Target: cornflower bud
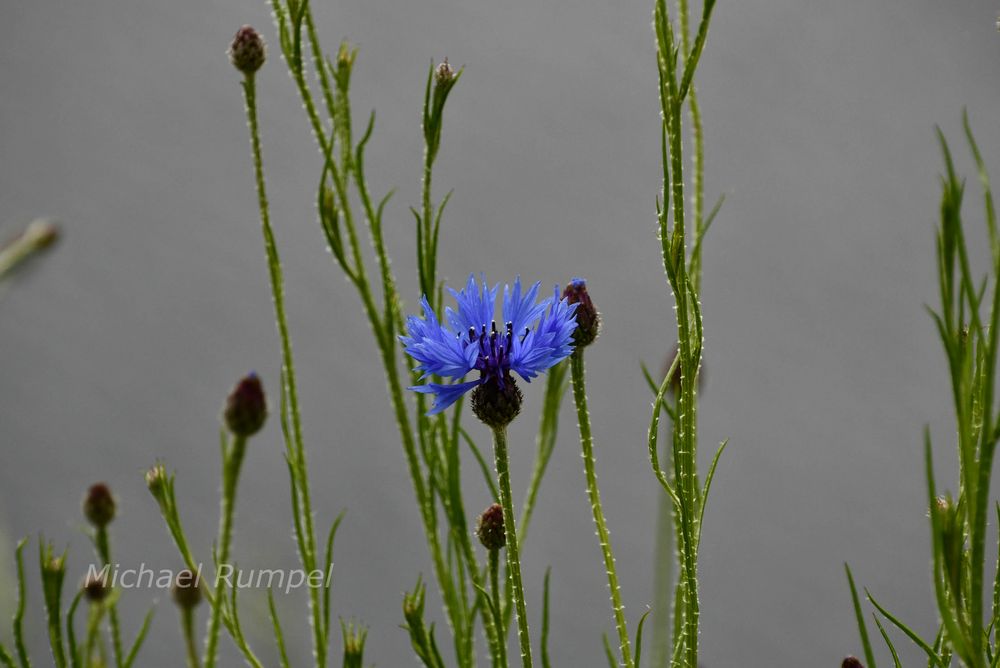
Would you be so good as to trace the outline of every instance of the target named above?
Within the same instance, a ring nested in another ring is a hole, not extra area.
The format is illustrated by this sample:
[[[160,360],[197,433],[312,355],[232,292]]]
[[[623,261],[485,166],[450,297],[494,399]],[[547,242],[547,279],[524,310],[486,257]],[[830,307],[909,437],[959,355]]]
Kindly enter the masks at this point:
[[[491,551],[503,548],[506,544],[503,510],[500,504],[495,503],[490,506],[479,516],[475,532],[480,541],[486,549]]]
[[[353,621],[346,623],[342,621],[343,651],[343,666],[346,668],[361,668],[363,664],[363,657],[365,644],[367,636],[367,629],[361,626],[356,625]]]
[[[200,603],[202,596],[200,574],[186,569],[178,572],[172,589],[172,597],[176,605],[182,609],[187,610],[192,610]]]
[[[476,387],[471,394],[471,403],[473,412],[480,421],[494,429],[506,427],[519,413],[523,400],[523,395],[508,372],[507,377],[502,386],[494,379]]]
[[[111,592],[111,588],[106,578],[92,572],[85,580],[82,588],[87,599],[92,603],[98,603],[106,599]]]
[[[223,413],[224,422],[232,434],[241,437],[249,437],[261,429],[267,417],[267,404],[261,381],[255,373],[251,373],[238,382],[228,397]]]
[[[435,83],[438,85],[444,85],[449,83],[455,78],[455,70],[449,63],[447,57],[437,66],[435,73]]]
[[[266,46],[260,34],[252,26],[244,25],[237,31],[227,52],[234,67],[246,75],[252,75],[258,71],[266,60]]]
[[[860,660],[853,656],[848,656],[843,660],[842,664],[842,668],[864,668],[864,667]]]
[[[103,483],[98,483],[91,486],[83,502],[83,514],[94,527],[99,529],[105,527],[114,519],[116,511],[116,502],[108,486]]]
[[[575,314],[577,327],[574,333],[574,342],[577,347],[584,347],[593,342],[598,336],[601,322],[600,315],[596,309],[588,293],[586,283],[583,278],[573,278],[566,287],[562,296],[570,304],[577,304]]]
[[[165,468],[162,463],[157,463],[145,473],[145,481],[147,486],[153,497],[158,500],[162,497],[167,485],[168,477]]]

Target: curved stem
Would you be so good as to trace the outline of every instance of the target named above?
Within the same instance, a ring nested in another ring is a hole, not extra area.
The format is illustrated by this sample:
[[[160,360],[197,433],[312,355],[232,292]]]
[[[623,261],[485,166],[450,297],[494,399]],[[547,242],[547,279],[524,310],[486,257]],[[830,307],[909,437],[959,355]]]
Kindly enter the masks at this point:
[[[528,668],[532,666],[530,641],[518,547],[518,542],[511,492],[506,427],[500,427],[493,430],[494,451],[499,490],[503,512],[506,543],[508,573],[512,586],[518,629],[518,635],[523,667]]]
[[[596,475],[592,436],[585,384],[584,349],[578,347],[571,356],[572,382],[574,399],[576,406],[581,445],[585,471],[587,491],[604,561],[616,627],[619,638],[621,656],[624,666],[630,668],[634,665],[621,596],[609,531],[603,511]]]

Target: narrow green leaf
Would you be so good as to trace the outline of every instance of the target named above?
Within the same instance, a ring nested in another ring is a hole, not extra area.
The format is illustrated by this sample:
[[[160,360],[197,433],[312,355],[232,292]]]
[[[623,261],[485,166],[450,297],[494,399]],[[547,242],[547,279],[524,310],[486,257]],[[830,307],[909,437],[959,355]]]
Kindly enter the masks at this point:
[[[640,618],[637,628],[635,639],[635,653],[634,662],[635,668],[641,668],[642,643],[643,639],[643,630],[645,621],[652,611],[653,610],[647,610]]]
[[[897,652],[890,638],[879,620],[877,615],[873,613],[872,617],[889,649],[893,659],[895,668],[902,668]]]
[[[273,591],[270,587],[268,590],[268,599],[269,613],[271,620],[282,668],[289,668],[290,664],[286,649],[283,633],[274,601]]]
[[[155,611],[155,606],[150,608],[145,616],[139,631],[134,641],[132,646],[125,659],[124,664],[125,668],[130,668],[133,664],[147,636]]]
[[[611,648],[607,634],[603,632],[602,637],[604,650],[610,668],[618,668],[618,663]]]
[[[942,668],[947,668],[940,657],[936,655],[932,647],[915,632],[891,613],[878,603],[867,589],[865,589],[866,596],[872,604],[884,617],[898,628],[919,647],[926,653],[929,659],[933,660],[936,664]]]
[[[845,562],[844,566],[850,589],[853,606],[858,626],[859,633],[868,668],[876,668],[876,665],[873,652],[864,618],[864,614],[861,608],[860,600],[849,565]]]

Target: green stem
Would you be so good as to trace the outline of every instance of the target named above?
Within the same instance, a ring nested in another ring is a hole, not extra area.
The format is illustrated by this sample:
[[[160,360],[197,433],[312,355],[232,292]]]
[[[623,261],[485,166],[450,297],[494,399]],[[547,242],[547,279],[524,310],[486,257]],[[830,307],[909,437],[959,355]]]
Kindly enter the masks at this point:
[[[199,668],[200,663],[199,660],[194,630],[194,608],[184,607],[181,612],[182,630],[185,642],[188,666],[190,668]]]
[[[672,654],[672,642],[671,610],[675,595],[675,585],[672,573],[675,556],[674,525],[674,506],[669,496],[664,491],[659,495],[654,563],[654,598],[653,621],[654,625],[653,648],[653,667],[664,668],[669,665]]]
[[[284,280],[279,256],[271,224],[263,170],[254,77],[251,73],[245,77],[243,85],[253,154],[255,177],[265,250],[267,255],[276,321],[281,341],[284,383],[288,407],[291,419],[292,443],[285,444],[297,475],[296,488],[298,492],[301,521],[295,524],[302,527],[304,535],[298,535],[300,556],[307,570],[315,570],[316,544],[302,431],[293,356],[284,303]],[[319,668],[325,667],[326,645],[319,588],[309,587],[314,650]],[[316,126],[317,140],[325,147],[321,126]]]
[[[217,561],[215,591],[215,597],[218,602],[224,600],[223,580],[219,575],[219,569],[228,565],[232,538],[236,496],[238,481],[246,446],[246,437],[237,436],[224,454],[223,471],[223,484],[219,532],[216,557]],[[215,665],[221,625],[222,605],[214,605],[211,611],[206,642],[205,663],[206,668],[211,668]]]
[[[530,641],[518,547],[518,541],[510,482],[506,427],[493,428],[493,440],[498,483],[503,511],[506,542],[508,573],[512,586],[518,629],[518,635],[523,667],[528,668],[532,666]]]
[[[592,433],[586,395],[585,380],[584,349],[579,346],[571,356],[571,368],[574,399],[576,406],[581,445],[585,471],[587,490],[606,570],[614,617],[619,639],[621,656],[626,668],[630,668],[634,665],[621,596],[609,531],[603,511],[596,475]]]
[[[499,617],[501,610],[501,590],[499,584],[499,550],[489,550],[489,574],[493,608]],[[506,636],[501,631],[499,626],[502,626],[502,621],[498,618],[498,623],[496,643],[496,653],[493,664],[496,667],[507,668],[508,664],[506,655],[507,647]]]
[[[123,664],[123,655],[120,626],[116,602],[112,601],[107,605],[115,665],[120,668]],[[96,531],[95,541],[102,565],[111,565],[110,540],[106,527],[99,527]]]

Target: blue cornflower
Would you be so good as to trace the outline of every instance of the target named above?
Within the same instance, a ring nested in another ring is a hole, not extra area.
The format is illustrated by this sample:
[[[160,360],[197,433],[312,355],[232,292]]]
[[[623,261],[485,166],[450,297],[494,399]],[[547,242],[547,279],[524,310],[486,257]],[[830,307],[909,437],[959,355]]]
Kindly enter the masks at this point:
[[[472,274],[461,292],[448,288],[456,301],[457,309],[445,308],[446,323],[441,323],[425,297],[421,299],[424,317],[410,316],[407,321],[408,336],[400,336],[406,351],[417,363],[416,370],[422,372],[422,378],[437,376],[461,381],[467,374],[478,371],[480,377],[471,381],[448,384],[428,383],[409,388],[415,392],[435,394],[435,402],[428,414],[440,413],[458,400],[467,391],[481,386],[501,398],[517,395],[519,408],[519,393],[510,372],[514,371],[527,382],[573,353],[573,333],[576,329],[576,305],[560,298],[558,286],[551,297],[536,303],[540,282],[523,293],[519,276],[512,287],[504,285],[502,308],[502,325],[498,326],[494,314],[499,284],[489,288],[483,275],[480,286]]]

